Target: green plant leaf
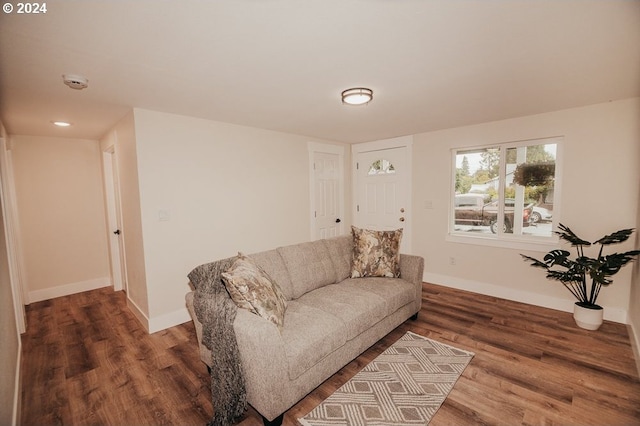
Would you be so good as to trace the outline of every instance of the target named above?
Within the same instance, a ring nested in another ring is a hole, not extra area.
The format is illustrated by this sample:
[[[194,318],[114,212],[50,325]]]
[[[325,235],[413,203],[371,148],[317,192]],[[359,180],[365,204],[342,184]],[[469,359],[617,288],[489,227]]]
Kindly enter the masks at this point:
[[[629,252],[621,253],[617,253],[609,255],[603,257],[601,266],[598,269],[602,271],[605,274],[609,276],[616,274],[621,268],[630,262],[636,259],[637,256],[640,255],[640,250],[634,250]]]
[[[535,258],[525,255],[521,254],[521,256],[525,261],[529,261],[531,262],[531,266],[536,267],[547,269],[547,264]]]
[[[624,229],[605,236],[598,240],[593,243],[596,244],[607,245],[619,243],[626,241],[629,237],[634,231],[634,228],[630,228],[628,229]]]
[[[544,256],[544,261],[547,267],[551,267],[555,265],[559,265],[569,267],[571,262],[568,258],[571,253],[565,250],[557,249],[549,252]]]
[[[583,275],[572,270],[561,271],[559,270],[549,270],[547,274],[547,278],[559,281],[565,283],[582,283],[583,279]]]
[[[568,242],[573,246],[589,246],[592,244],[588,241],[584,240],[579,237],[568,227],[560,223],[558,227],[561,231],[555,231],[555,233],[562,239]]]

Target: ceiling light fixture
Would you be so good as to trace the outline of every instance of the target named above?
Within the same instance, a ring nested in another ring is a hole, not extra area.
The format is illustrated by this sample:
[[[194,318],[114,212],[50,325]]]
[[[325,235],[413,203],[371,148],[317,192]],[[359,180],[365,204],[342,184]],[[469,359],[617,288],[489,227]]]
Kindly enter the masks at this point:
[[[372,100],[373,96],[373,90],[366,88],[352,88],[343,91],[341,95],[342,99],[342,102],[351,105],[361,105],[368,104]]]
[[[59,127],[68,127],[72,125],[72,123],[63,121],[52,121],[52,124]]]
[[[88,87],[88,79],[82,76],[78,75],[68,74],[62,75],[64,84],[73,89],[77,90],[81,90]]]

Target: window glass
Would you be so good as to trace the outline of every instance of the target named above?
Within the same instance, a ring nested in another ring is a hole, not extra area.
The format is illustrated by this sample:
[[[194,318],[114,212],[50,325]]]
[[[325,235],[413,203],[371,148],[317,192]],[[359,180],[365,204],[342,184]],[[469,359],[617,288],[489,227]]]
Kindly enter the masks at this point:
[[[549,238],[553,236],[554,223],[553,211],[556,180],[556,163],[558,138],[546,140],[530,141],[454,151],[455,169],[453,203],[452,232],[459,235],[480,236],[490,238],[503,238],[520,237]]]
[[[392,174],[396,172],[394,167],[392,163],[385,159],[379,159],[371,164],[370,169],[369,167],[368,175],[388,174]]]

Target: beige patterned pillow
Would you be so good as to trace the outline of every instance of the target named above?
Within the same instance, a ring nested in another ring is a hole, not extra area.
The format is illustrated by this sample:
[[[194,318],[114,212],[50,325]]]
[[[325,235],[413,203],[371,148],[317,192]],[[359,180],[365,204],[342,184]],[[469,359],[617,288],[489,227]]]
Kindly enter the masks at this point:
[[[353,244],[353,250],[351,270],[351,278],[368,277],[400,277],[400,271],[399,263],[400,257],[399,249],[402,236],[402,229],[391,231],[377,231],[362,229],[352,226]]]
[[[260,267],[250,258],[239,252],[238,256],[229,269],[221,274],[222,280],[229,294],[239,308],[246,309],[275,324],[281,329],[284,323],[284,316],[286,308],[286,300],[278,284]]]

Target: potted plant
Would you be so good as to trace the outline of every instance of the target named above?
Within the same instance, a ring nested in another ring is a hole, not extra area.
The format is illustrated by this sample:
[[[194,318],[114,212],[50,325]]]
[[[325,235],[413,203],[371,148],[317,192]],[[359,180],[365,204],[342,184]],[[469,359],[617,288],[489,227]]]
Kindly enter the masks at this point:
[[[547,270],[547,278],[559,281],[578,299],[574,306],[574,318],[578,326],[591,330],[597,330],[602,323],[603,308],[596,303],[601,288],[614,282],[609,278],[614,275],[624,266],[638,257],[640,250],[633,250],[622,253],[603,255],[604,246],[625,242],[635,230],[633,229],[624,229],[603,237],[593,243],[580,238],[569,228],[560,223],[559,230],[555,232],[561,239],[570,243],[577,250],[577,256],[574,260],[569,258],[571,252],[559,249],[548,252],[545,256],[543,261],[521,254],[525,261],[530,261],[532,266]],[[585,256],[584,248],[592,245],[600,244],[597,258]]]

